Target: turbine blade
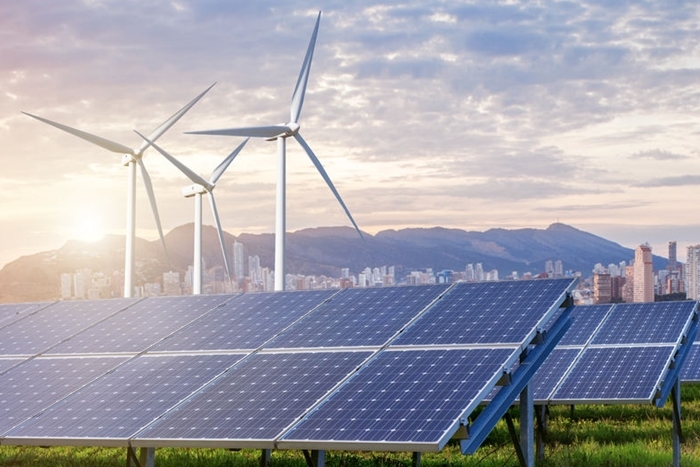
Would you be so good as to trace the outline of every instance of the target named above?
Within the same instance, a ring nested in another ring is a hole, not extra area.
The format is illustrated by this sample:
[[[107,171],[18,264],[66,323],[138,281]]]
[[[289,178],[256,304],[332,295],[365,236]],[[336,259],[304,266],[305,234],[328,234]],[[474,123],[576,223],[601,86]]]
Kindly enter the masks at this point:
[[[80,138],[99,146],[112,152],[123,154],[129,154],[134,155],[133,149],[123,145],[101,137],[50,120],[25,112],[21,112],[24,114],[31,117],[69,133]]]
[[[215,82],[206,89],[159,126],[154,131],[150,133],[148,139],[154,142],[171,127],[193,106],[217,83]],[[141,155],[148,147],[148,144],[144,142],[135,153]]]
[[[321,13],[320,10],[317,19],[308,48],[301,69],[293,94],[290,109],[290,122],[294,123],[298,122],[303,104],[307,84],[310,72],[311,65],[321,17]]]
[[[165,242],[154,193],[151,180],[149,175],[141,158],[137,158],[137,162],[140,168],[142,177],[146,190],[154,217],[159,236],[168,265],[169,265],[169,258]]]
[[[231,163],[240,152],[249,140],[247,137],[242,143],[219,164],[213,172],[208,182],[213,186],[217,183],[220,178]]]
[[[287,125],[275,125],[271,126],[249,127],[244,127],[214,130],[194,131],[186,132],[186,134],[195,134],[209,135],[230,136],[256,137],[265,138],[274,138],[283,134],[288,130]]]
[[[331,190],[342,207],[363,241],[366,241],[363,235],[349,211],[325,170],[318,159],[303,138],[297,133],[294,137],[304,149],[311,160]]]
[[[231,282],[231,277],[229,265],[225,250],[225,245],[223,233],[220,220],[213,193],[210,192],[209,195],[210,204],[212,211],[216,224],[222,254],[224,262],[227,275]]]
[[[147,143],[147,147],[149,144],[168,160],[184,174],[193,182],[201,185],[206,188],[209,186],[208,182],[201,177],[179,161],[174,157],[165,151],[157,145],[152,141],[137,131],[133,130]]]

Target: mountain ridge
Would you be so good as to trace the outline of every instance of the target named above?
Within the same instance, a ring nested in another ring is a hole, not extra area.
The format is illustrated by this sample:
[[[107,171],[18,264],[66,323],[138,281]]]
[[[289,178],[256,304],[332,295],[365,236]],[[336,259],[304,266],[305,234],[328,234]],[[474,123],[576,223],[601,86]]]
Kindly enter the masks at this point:
[[[399,279],[410,271],[431,268],[436,271],[447,269],[463,271],[468,263],[482,263],[484,271],[497,269],[502,278],[514,272],[537,274],[544,271],[545,261],[561,260],[565,270],[581,271],[586,278],[596,263],[607,264],[633,260],[634,251],[606,239],[565,224],[555,223],[544,229],[529,228],[517,229],[492,228],[483,232],[441,227],[431,227],[383,230],[373,235],[365,233],[364,242],[352,227],[323,227],[309,228],[287,233],[287,268],[289,273],[338,277],[342,268],[349,268],[354,275],[367,267],[394,266]],[[60,275],[84,268],[96,271],[122,271],[124,258],[124,236],[108,235],[93,244],[70,239],[59,249],[23,256],[5,265],[0,271],[0,302],[53,300],[60,295]],[[188,223],[172,229],[165,237],[168,254],[167,259],[158,240],[152,241],[136,238],[137,271],[136,284],[158,281],[167,270],[184,272],[192,262],[193,248],[193,223]],[[270,233],[233,235],[224,231],[227,254],[231,259],[234,240],[245,244],[246,256],[258,255],[262,267],[274,268],[274,235]],[[203,256],[206,267],[224,266],[215,227],[203,226]],[[654,256],[654,270],[665,267],[667,259]]]

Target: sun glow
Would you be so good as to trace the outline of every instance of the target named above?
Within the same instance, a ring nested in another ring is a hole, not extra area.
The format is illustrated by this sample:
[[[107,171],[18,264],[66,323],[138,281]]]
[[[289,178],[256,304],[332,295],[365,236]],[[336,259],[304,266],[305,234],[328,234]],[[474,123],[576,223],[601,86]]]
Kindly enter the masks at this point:
[[[74,220],[71,233],[71,239],[89,242],[95,242],[101,240],[106,233],[103,216],[96,212],[85,212],[78,215]]]

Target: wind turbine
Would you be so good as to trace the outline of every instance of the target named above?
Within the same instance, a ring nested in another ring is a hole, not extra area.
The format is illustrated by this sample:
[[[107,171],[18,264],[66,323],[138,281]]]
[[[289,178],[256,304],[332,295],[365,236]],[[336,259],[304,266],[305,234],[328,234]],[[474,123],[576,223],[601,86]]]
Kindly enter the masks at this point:
[[[311,38],[292,97],[289,123],[268,126],[236,128],[187,132],[193,134],[258,137],[270,140],[277,140],[277,184],[276,207],[275,250],[275,291],[284,290],[285,269],[284,265],[285,257],[286,205],[286,138],[294,137],[304,150],[333,193],[362,239],[364,238],[360,230],[327,173],[314,153],[299,132],[300,126],[298,122],[300,116],[307,84],[321,16],[319,12]]]
[[[144,141],[155,149],[174,165],[195,184],[183,188],[182,193],[185,198],[194,197],[195,202],[194,233],[194,252],[193,265],[194,269],[193,286],[193,295],[201,295],[202,280],[202,195],[208,193],[212,212],[215,220],[226,271],[230,283],[231,277],[229,265],[225,251],[223,232],[213,192],[217,182],[234,159],[248,142],[248,137],[214,169],[208,181],[197,174],[142,134],[136,131],[138,135],[142,137]]]
[[[167,258],[167,252],[155,198],[150,177],[142,160],[143,153],[150,145],[144,141],[136,150],[121,144],[84,131],[73,128],[26,112],[21,112],[26,115],[48,124],[110,151],[123,154],[122,164],[128,167],[129,171],[127,195],[126,224],[125,266],[124,283],[124,298],[133,297],[133,282],[135,259],[134,253],[135,235],[135,196],[136,164],[140,167],[142,176],[156,224],[161,242]],[[217,83],[213,83],[206,89],[155,129],[149,136],[150,141],[155,141],[171,127],[196,103]]]

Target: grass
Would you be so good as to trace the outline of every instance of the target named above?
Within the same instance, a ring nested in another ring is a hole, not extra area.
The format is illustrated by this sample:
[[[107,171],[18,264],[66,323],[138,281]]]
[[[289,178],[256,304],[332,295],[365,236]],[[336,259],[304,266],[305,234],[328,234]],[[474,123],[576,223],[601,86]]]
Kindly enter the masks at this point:
[[[573,412],[568,406],[551,406],[545,461],[541,467],[666,467],[672,464],[671,407],[670,401],[664,408],[658,409],[652,406],[619,405],[607,406],[576,406]],[[61,447],[44,448],[13,446],[1,446],[0,451],[0,467],[123,467],[126,462],[125,449]],[[517,466],[518,462],[505,422],[501,421],[473,456],[462,456],[456,443],[449,443],[441,453],[423,453],[420,464],[425,467],[492,467]],[[259,450],[230,451],[219,449],[157,449],[156,454],[156,467],[259,467]],[[700,466],[700,384],[687,384],[682,387],[682,424],[685,441],[682,445],[682,466]],[[330,467],[411,467],[412,453],[352,452],[326,452],[326,464]],[[300,451],[272,451],[272,467],[306,467],[304,457]]]

